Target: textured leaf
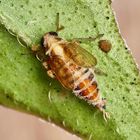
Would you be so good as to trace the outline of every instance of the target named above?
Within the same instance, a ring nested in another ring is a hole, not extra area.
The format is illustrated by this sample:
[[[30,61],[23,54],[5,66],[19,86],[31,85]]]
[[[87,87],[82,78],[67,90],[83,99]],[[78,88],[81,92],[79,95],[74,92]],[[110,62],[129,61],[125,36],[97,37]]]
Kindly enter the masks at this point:
[[[88,0],[84,1],[80,0],[70,0],[66,1],[62,0],[54,1],[56,0],[19,0],[21,1],[15,0],[10,1],[6,0],[0,0],[0,22],[8,29],[8,33],[2,26],[0,29],[0,104],[31,113],[46,119],[52,119],[52,121],[81,136],[92,139],[101,140],[115,140],[126,139],[130,140],[139,139],[140,135],[140,111],[139,113],[140,106],[139,102],[140,84],[139,72],[131,55],[121,38],[108,0]],[[62,87],[56,80],[50,79],[42,68],[40,63],[36,60],[27,47],[21,47],[16,38],[10,35],[9,33],[14,33],[17,38],[23,41],[29,46],[38,43],[42,35],[46,32],[55,30],[55,20],[57,11],[60,13],[60,23],[66,28],[60,32],[60,36],[66,39],[78,38],[92,36],[96,36],[99,34],[104,34],[103,39],[106,39],[110,41],[112,45],[111,50],[107,55],[98,48],[98,41],[83,43],[83,46],[95,56],[98,62],[97,67],[107,73],[107,76],[96,75],[102,96],[107,98],[107,110],[111,115],[111,119],[106,123],[103,119],[102,114],[96,109],[77,98],[71,93],[62,88]]]

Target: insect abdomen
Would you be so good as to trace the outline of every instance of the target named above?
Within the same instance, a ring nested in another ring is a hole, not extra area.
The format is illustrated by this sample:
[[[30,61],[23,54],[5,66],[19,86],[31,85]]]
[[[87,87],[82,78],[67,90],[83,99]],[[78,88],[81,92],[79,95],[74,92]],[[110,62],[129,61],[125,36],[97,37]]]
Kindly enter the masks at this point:
[[[73,91],[76,95],[77,96],[85,100],[89,103],[95,105],[96,105],[96,104],[98,101],[100,97],[99,90],[97,85],[97,81],[96,83],[94,75],[93,70],[92,72],[89,68],[88,70],[85,74],[89,73],[88,77],[87,77],[84,79],[82,79],[82,77],[79,78],[83,80],[80,81],[79,79],[79,83],[78,83]]]

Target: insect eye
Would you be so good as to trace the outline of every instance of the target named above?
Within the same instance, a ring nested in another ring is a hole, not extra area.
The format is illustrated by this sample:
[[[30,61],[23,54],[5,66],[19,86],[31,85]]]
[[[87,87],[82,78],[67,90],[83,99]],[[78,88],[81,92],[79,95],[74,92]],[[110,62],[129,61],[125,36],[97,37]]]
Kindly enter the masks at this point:
[[[58,36],[57,32],[49,32],[50,35],[54,36]]]
[[[41,46],[44,46],[44,37],[42,37],[40,42]]]
[[[106,109],[106,106],[105,105],[101,108]]]

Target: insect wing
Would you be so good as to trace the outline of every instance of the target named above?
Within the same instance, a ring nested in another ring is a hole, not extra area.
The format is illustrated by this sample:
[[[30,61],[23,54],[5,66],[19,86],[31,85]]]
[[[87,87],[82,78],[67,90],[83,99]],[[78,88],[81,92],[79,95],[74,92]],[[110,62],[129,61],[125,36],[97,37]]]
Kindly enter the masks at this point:
[[[63,86],[64,87],[68,89],[73,89],[74,85],[74,81],[73,83],[74,80],[73,73],[74,70],[70,70],[73,69],[68,67],[70,66],[67,66],[67,65],[64,59],[63,59],[59,56],[53,56],[50,60],[50,66],[51,68],[54,72],[57,79]]]
[[[67,44],[64,49],[65,50],[65,54],[74,61],[77,65],[85,67],[94,67],[97,63],[97,59],[91,54],[86,50],[84,48],[80,47],[80,45],[76,42],[71,42]]]

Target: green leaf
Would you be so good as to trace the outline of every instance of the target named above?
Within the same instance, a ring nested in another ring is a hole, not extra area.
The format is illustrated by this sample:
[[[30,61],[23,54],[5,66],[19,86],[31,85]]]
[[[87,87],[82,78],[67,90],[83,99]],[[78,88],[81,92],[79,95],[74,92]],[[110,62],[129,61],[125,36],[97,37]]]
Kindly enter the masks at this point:
[[[14,0],[10,1],[6,0],[0,0],[0,22],[8,29],[8,33],[3,27],[0,27],[0,103],[7,106],[23,111],[34,114],[43,118],[50,120],[76,134],[87,139],[106,140],[116,140],[125,139],[130,140],[139,139],[140,135],[140,111],[139,113],[140,106],[139,102],[140,98],[139,94],[140,92],[140,81],[139,72],[133,59],[129,51],[123,41],[119,33],[110,5],[109,0],[70,0],[66,1],[62,0],[54,1],[56,0]],[[62,88],[58,81],[49,78],[39,62],[37,60],[31,53],[29,48],[20,46],[19,40],[9,34],[14,34],[16,37],[24,42],[29,46],[39,43],[40,39],[43,35],[46,32],[55,30],[55,25],[56,13],[60,13],[60,24],[66,28],[58,34],[63,38],[68,39],[92,36],[96,36],[100,34],[104,34],[103,39],[106,39],[110,41],[112,45],[111,50],[107,55],[98,48],[98,39],[94,42],[88,42],[83,44],[83,47],[89,51],[97,58],[98,62],[97,67],[105,72],[107,76],[96,75],[102,96],[107,98],[107,111],[111,114],[111,119],[106,123],[104,120],[101,112],[76,97],[71,93]]]

